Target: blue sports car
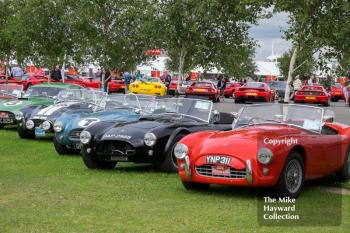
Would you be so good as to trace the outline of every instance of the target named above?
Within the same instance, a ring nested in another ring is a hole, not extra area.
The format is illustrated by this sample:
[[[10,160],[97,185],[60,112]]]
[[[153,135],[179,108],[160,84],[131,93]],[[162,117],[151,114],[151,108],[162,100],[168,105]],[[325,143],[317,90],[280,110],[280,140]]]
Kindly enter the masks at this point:
[[[55,135],[53,140],[55,149],[59,155],[68,154],[75,154],[79,153],[81,148],[80,139],[80,133],[87,127],[97,122],[115,122],[115,123],[136,121],[140,118],[140,113],[148,106],[152,104],[155,99],[154,96],[129,94],[125,95],[113,95],[108,97],[103,110],[92,113],[83,112],[79,113],[77,112],[64,114],[56,119],[54,126]]]

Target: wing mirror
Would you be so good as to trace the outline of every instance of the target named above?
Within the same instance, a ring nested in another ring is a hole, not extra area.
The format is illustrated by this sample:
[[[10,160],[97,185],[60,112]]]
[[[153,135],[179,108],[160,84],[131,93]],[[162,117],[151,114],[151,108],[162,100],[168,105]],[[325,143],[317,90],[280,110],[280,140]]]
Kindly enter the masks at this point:
[[[231,112],[230,114],[236,119],[237,119],[239,114],[237,113],[239,112]]]
[[[136,109],[133,111],[137,114],[141,114],[141,109]]]
[[[330,110],[326,110],[324,114],[323,119],[324,122],[328,122],[330,123],[334,122],[335,115],[334,112]]]
[[[220,112],[217,110],[215,110],[212,112],[213,116],[213,122],[217,122],[220,121]]]

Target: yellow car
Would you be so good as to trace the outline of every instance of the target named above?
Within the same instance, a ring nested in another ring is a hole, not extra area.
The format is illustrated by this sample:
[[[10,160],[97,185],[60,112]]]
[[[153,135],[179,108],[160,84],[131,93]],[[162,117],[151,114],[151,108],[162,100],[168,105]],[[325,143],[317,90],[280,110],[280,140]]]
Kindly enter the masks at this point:
[[[165,96],[167,91],[167,87],[163,84],[159,78],[151,77],[147,77],[142,79],[141,79],[134,82],[129,85],[129,91],[130,93],[139,94],[154,95],[161,96]]]

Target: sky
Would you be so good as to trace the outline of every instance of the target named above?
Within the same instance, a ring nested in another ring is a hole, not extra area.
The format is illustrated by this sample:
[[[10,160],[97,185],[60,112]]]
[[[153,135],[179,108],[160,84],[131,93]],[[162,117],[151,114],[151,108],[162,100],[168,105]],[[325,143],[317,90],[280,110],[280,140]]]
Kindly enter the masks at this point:
[[[258,60],[263,60],[268,56],[272,55],[272,45],[274,48],[274,55],[281,55],[291,47],[291,43],[281,38],[283,34],[281,31],[283,29],[287,29],[288,27],[287,20],[288,22],[288,15],[285,13],[279,13],[268,19],[260,20],[258,25],[251,28],[249,32],[252,37],[257,41],[260,46],[256,48],[255,60],[260,61]]]

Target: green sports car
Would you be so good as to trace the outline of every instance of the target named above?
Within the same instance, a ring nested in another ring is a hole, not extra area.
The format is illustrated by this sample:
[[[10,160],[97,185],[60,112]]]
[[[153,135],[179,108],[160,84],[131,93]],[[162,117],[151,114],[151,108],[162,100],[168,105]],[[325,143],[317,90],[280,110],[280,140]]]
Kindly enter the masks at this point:
[[[6,125],[17,125],[16,117],[16,113],[21,109],[27,106],[32,105],[39,105],[48,106],[54,104],[55,98],[60,90],[66,89],[77,88],[82,88],[81,86],[72,84],[58,83],[50,84],[52,83],[43,83],[45,84],[40,84],[30,87],[26,92],[23,97],[17,99],[7,100],[0,100],[0,128],[2,128]]]

